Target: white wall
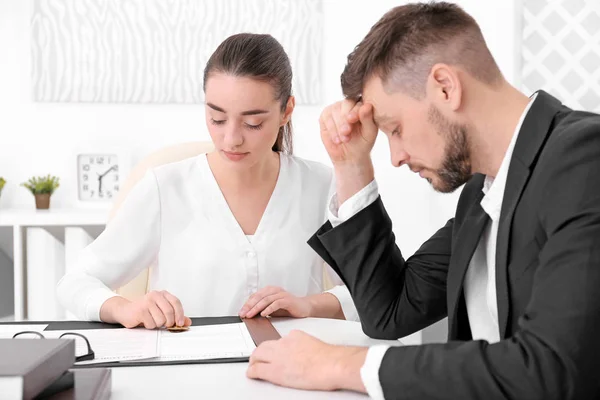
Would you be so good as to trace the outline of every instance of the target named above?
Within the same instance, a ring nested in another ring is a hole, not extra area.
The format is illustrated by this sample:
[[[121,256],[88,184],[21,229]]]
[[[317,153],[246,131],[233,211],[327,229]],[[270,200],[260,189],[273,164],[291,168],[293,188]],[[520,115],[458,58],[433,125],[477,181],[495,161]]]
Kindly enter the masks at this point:
[[[29,31],[31,0],[0,0],[0,176],[4,176],[8,182],[0,199],[0,208],[19,206],[33,206],[33,198],[26,190],[17,186],[31,175],[51,173],[63,177],[61,186],[52,198],[52,207],[68,207],[74,202],[74,182],[67,179],[73,167],[73,149],[96,143],[116,143],[131,150],[135,162],[150,151],[164,145],[183,141],[208,139],[202,105],[66,104],[35,103],[31,102]],[[457,195],[439,195],[434,193],[427,184],[405,168],[399,170],[391,167],[386,138],[381,138],[374,149],[374,160],[383,199],[395,225],[398,242],[406,255],[412,254],[416,248],[453,214]],[[404,2],[387,0],[368,1],[350,0],[324,0],[324,43],[323,57],[324,105],[339,99],[341,95],[339,80],[347,55],[385,11]],[[512,81],[517,77],[515,1],[461,0],[460,4],[478,20],[490,47],[505,75]],[[318,129],[318,117],[322,107],[298,106],[294,116],[296,155],[329,163],[320,141]],[[10,255],[6,231],[0,231],[0,246]]]
[[[116,143],[131,150],[134,160],[163,145],[187,140],[208,139],[201,105],[164,105],[35,103],[31,102],[29,31],[30,1],[0,0],[0,115],[0,175],[9,180],[0,200],[0,207],[28,206],[33,204],[32,195],[17,185],[33,174],[53,173],[63,178],[61,187],[52,198],[54,207],[73,205],[74,195],[74,182],[67,179],[73,167],[72,158],[75,149],[84,146],[93,147],[95,142]],[[383,13],[401,2],[388,0],[369,2],[354,0],[324,0],[325,24],[325,42],[323,54],[324,105],[340,99],[339,77],[347,55]],[[413,176],[405,168],[395,172],[390,165],[386,142],[382,139],[375,150],[376,166],[386,202],[393,216],[408,216],[403,211],[409,206],[411,219],[395,218],[411,224],[413,231],[407,238],[411,251],[431,230],[423,228],[423,219],[433,226],[449,215],[447,210],[453,210],[453,196],[443,196],[441,200],[429,188],[426,183]],[[491,48],[506,76],[511,80],[516,77],[515,68],[514,5],[512,1],[500,2],[468,0],[458,2],[479,21]],[[299,106],[294,116],[296,134],[295,141],[298,156],[329,162],[319,140],[317,119],[322,107]],[[414,227],[413,221],[419,221],[419,228]],[[430,204],[434,208],[432,216],[429,211]]]

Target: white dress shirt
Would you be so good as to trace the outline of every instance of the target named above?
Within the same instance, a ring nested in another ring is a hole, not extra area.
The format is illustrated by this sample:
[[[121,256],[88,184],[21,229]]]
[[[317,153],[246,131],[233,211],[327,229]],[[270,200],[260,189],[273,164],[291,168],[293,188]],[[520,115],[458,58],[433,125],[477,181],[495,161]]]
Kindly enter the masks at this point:
[[[279,286],[296,296],[316,294],[323,290],[323,260],[308,246],[307,241],[326,219],[328,199],[332,186],[332,170],[321,164],[282,154],[280,158],[280,170],[274,190],[255,233],[247,236],[236,221],[211,171],[205,155],[154,168],[132,189],[116,216],[99,237],[82,251],[75,269],[60,280],[57,290],[60,303],[81,319],[100,321],[100,308],[106,300],[117,295],[112,291],[127,283],[145,268],[152,265],[148,290],[166,290],[180,299],[187,316],[219,316],[236,315],[250,295],[268,285]],[[357,315],[351,298],[345,286],[338,286],[329,291],[338,298],[347,319],[354,319]],[[341,284],[339,277],[327,266],[330,277],[335,284]]]
[[[470,262],[465,278],[464,284],[465,298],[471,331],[474,340],[482,339],[492,343],[500,340],[498,323],[495,272],[496,241],[497,237],[499,220],[509,166],[516,141],[524,120],[537,95],[536,92],[526,107],[519,120],[497,174],[495,178],[486,176],[482,190],[485,194],[480,204],[493,223],[487,225]],[[376,200],[379,194],[377,183],[373,181],[340,206],[338,211],[337,196],[333,195],[329,204],[329,220],[334,228],[350,218]],[[376,400],[384,400],[383,392],[379,379],[379,371],[384,355],[390,346],[384,345],[377,345],[370,348],[360,372],[363,383],[370,397]]]
[[[535,94],[528,104],[521,116],[497,173],[495,177],[486,176],[482,190],[484,195],[480,203],[483,209],[490,218],[491,222],[487,224],[470,262],[464,281],[464,292],[471,333],[473,340],[485,340],[490,343],[494,343],[500,341],[496,291],[496,248],[501,208],[506,185],[507,175],[515,144],[524,119],[538,94]]]

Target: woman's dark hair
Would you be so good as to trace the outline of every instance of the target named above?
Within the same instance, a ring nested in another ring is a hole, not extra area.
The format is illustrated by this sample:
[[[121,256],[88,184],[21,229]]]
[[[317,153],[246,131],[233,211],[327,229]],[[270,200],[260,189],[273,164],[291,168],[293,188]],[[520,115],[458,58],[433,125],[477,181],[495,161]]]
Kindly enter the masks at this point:
[[[208,61],[204,71],[204,91],[206,87],[207,79],[211,73],[223,73],[240,77],[250,77],[271,84],[275,92],[275,98],[280,101],[282,113],[285,111],[288,100],[291,95],[292,77],[292,71],[289,59],[285,51],[279,42],[269,34],[263,34],[240,33],[229,37],[219,45]],[[273,151],[282,152],[289,154],[293,153],[292,136],[292,125],[290,119],[285,126],[280,127],[276,141],[272,147]]]

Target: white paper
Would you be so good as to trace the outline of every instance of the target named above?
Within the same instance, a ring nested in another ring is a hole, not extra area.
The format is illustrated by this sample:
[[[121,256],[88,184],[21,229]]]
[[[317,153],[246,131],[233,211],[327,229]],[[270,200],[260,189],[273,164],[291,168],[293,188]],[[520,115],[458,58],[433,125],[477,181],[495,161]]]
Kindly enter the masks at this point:
[[[38,332],[45,336],[46,336],[44,330],[48,325],[43,325],[38,324],[34,325],[26,325],[0,325],[0,339],[12,339],[13,335],[19,332],[27,331],[31,331]]]
[[[94,360],[78,362],[78,364],[88,364],[119,361],[130,361],[154,358],[159,356],[158,347],[158,341],[159,331],[155,330],[149,330],[142,328],[129,329],[123,328],[115,329],[92,329],[60,331],[50,331],[44,332],[45,338],[57,338],[62,334],[68,332],[75,332],[84,335],[90,343],[91,347],[95,354]],[[76,340],[76,355],[87,354],[87,349],[86,344],[81,340]]]
[[[189,330],[175,333],[164,330],[160,330],[160,356],[156,361],[196,360],[222,358],[249,357],[256,347],[246,326],[244,323],[235,323],[231,324],[225,324],[201,326],[192,326]]]
[[[0,325],[0,338],[11,338],[15,333],[23,331],[34,331],[42,333],[46,339],[57,339],[62,333],[73,332],[84,335],[88,340],[95,354],[94,360],[78,362],[77,364],[89,364],[109,362],[133,362],[141,360],[156,361],[198,360],[224,358],[249,357],[256,347],[247,328],[244,323],[234,323],[191,327],[186,331],[174,333],[165,329],[155,330],[149,330],[142,328],[128,329],[124,328],[112,329],[88,329],[78,330],[44,331],[47,325]],[[76,355],[87,354],[87,347],[83,340],[76,339]]]

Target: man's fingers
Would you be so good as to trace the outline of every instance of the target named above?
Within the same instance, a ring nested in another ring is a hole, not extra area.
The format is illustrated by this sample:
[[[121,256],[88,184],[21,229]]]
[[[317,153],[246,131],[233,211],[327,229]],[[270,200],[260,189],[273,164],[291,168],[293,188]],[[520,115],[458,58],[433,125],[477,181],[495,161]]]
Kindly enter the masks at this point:
[[[374,121],[373,112],[373,106],[367,103],[362,105],[358,111],[358,116],[359,116],[363,134],[367,140],[374,140],[378,132],[378,128]]]
[[[355,107],[357,103],[356,101],[349,99],[344,99],[341,103],[340,108],[341,114],[345,116],[349,114]]]
[[[363,102],[357,102],[350,100],[344,100],[342,103],[341,112],[341,116],[343,119],[342,127],[340,130],[340,138],[343,143],[350,141],[351,135],[354,125],[360,121],[359,117],[358,112]]]
[[[321,115],[320,119],[319,117],[319,122],[320,130],[322,134],[328,134],[328,129],[325,122],[326,118],[325,116]]]
[[[348,123],[353,124],[359,121],[360,120],[359,115],[359,111],[363,104],[362,102],[357,102],[353,107],[348,113],[346,117]]]
[[[182,304],[180,300],[175,296],[166,291],[163,291],[163,295],[173,308],[174,312],[174,319],[173,323],[179,326],[185,326],[185,316]],[[167,326],[172,326],[171,324]]]
[[[333,118],[329,117],[324,122],[327,128],[327,131],[329,135],[330,139],[333,143],[338,144],[341,142],[338,130]]]
[[[278,341],[274,340],[269,340],[263,342],[254,350],[249,359],[250,364],[258,362],[271,362],[274,354],[276,346]]]
[[[191,318],[187,317],[184,317],[184,321],[183,326],[191,326],[192,324],[192,322]]]
[[[346,120],[345,114],[343,114],[343,111],[335,107],[332,113],[332,118],[335,124],[340,139],[347,135],[351,132],[350,126]]]
[[[274,379],[275,368],[271,364],[262,362],[257,362],[253,364],[250,364],[247,370],[247,377],[253,379],[258,379],[262,380],[273,381]]]

